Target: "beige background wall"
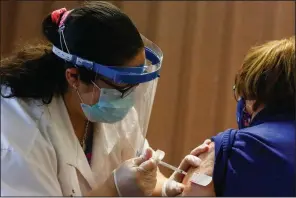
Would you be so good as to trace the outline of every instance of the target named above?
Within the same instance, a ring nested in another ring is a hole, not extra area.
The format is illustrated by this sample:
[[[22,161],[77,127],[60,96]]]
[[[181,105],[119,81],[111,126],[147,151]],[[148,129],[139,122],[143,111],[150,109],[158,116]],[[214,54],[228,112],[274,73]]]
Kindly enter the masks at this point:
[[[292,36],[295,29],[295,3],[279,1],[261,2],[243,2],[185,1],[179,2],[175,1],[131,2],[116,1],[114,3],[125,11],[134,21],[142,33],[161,47],[164,53],[164,62],[158,89],[154,105],[148,135],[151,146],[164,150],[167,154],[164,161],[178,165],[183,156],[207,138],[227,128],[236,127],[235,120],[235,103],[232,93],[232,87],[234,75],[239,67],[245,54],[250,46],[269,40]],[[40,38],[40,25],[44,16],[54,9],[62,7],[72,8],[78,5],[79,1],[1,1],[1,55],[8,53],[14,48],[15,44],[21,44],[31,39]]]

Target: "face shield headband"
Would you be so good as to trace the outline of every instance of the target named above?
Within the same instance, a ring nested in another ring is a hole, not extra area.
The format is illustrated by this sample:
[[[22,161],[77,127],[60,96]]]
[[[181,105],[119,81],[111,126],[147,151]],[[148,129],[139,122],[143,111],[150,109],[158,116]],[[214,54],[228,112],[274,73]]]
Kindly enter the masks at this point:
[[[138,84],[148,82],[157,78],[160,76],[160,71],[162,63],[163,54],[159,47],[149,40],[142,35],[141,36],[143,41],[145,45],[146,64],[137,67],[111,66],[104,65],[87,60],[73,54],[71,54],[67,46],[67,43],[63,32],[65,28],[65,23],[67,16],[74,10],[67,11],[66,7],[52,12],[51,18],[53,22],[57,23],[59,27],[60,41],[62,49],[60,49],[55,46],[54,45],[52,49],[53,53],[62,59],[66,61],[71,63],[77,67],[84,67],[89,70],[94,72],[107,78],[118,84],[124,83],[125,84]],[[64,42],[67,52],[63,51],[63,44]]]
[[[137,84],[148,82],[155,79],[159,77],[161,66],[163,56],[161,50],[154,44],[146,38],[142,36],[143,41],[147,44],[145,47],[146,62],[147,64],[136,67],[114,66],[110,66],[104,65],[87,60],[75,55],[65,52],[54,46],[52,49],[53,53],[62,59],[73,64],[77,67],[84,67],[91,71],[103,76],[111,80],[116,83]]]

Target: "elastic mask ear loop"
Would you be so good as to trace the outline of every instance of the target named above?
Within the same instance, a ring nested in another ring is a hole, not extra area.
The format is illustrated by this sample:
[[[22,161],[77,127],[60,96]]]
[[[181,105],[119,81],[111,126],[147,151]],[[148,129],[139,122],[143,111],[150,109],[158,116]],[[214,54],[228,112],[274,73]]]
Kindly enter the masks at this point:
[[[98,85],[94,84],[96,83],[92,81],[92,83],[94,86],[95,87],[99,89],[100,92],[101,90],[101,89]]]
[[[82,98],[79,92],[77,87],[75,86],[73,86],[77,94],[81,101],[81,103],[84,103]]]
[[[93,81],[92,82],[94,86],[93,85],[92,97],[91,101],[93,102],[94,96],[95,87],[98,87],[100,92],[100,96],[101,94],[101,89],[97,86],[96,85]],[[97,70],[95,76],[95,80],[96,82],[97,74]]]

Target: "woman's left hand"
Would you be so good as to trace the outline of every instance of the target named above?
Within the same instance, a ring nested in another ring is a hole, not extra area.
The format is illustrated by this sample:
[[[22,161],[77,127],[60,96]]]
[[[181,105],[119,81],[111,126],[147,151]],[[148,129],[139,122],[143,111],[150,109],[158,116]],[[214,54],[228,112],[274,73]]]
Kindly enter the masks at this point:
[[[183,180],[183,183],[185,187],[183,191],[181,196],[200,196],[205,197],[209,196],[212,197],[216,196],[214,187],[213,180],[207,185],[205,186],[196,184],[190,181],[191,178],[194,173],[199,173],[207,175],[211,177],[213,177],[213,171],[215,159],[215,147],[214,142],[209,142],[209,148],[208,152],[200,154],[199,155],[196,149],[191,152],[191,154],[193,154],[198,155],[201,160],[202,160],[200,166],[196,168],[190,168],[190,169],[187,173],[187,174]]]

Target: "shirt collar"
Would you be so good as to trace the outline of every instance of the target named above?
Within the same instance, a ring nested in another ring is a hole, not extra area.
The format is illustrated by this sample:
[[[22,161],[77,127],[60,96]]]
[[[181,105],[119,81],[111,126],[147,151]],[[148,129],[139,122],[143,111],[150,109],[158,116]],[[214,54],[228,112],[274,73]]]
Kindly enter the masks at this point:
[[[274,112],[270,109],[269,108],[265,108],[259,112],[255,116],[252,120],[249,127],[261,124],[265,122],[273,122],[290,121],[295,121],[295,113],[294,113],[290,111]]]

